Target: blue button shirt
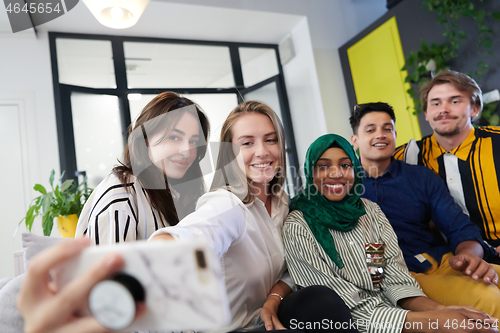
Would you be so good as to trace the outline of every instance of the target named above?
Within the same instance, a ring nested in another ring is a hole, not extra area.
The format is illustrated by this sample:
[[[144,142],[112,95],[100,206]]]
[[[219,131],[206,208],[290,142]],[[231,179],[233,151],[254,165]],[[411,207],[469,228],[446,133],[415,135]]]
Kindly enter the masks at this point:
[[[479,229],[471,222],[469,218],[454,201],[443,180],[426,167],[414,165],[410,165],[398,160],[392,159],[391,164],[383,175],[372,179],[366,172],[364,179],[365,191],[362,196],[378,204],[388,219],[397,234],[400,247],[409,270],[418,273],[423,273],[433,265],[429,261],[416,256],[425,252],[440,263],[443,255],[451,251],[454,252],[459,243],[466,241],[478,241],[483,247],[486,258],[491,249],[482,241]],[[429,225],[431,219],[447,239],[448,243],[438,234],[431,232]]]

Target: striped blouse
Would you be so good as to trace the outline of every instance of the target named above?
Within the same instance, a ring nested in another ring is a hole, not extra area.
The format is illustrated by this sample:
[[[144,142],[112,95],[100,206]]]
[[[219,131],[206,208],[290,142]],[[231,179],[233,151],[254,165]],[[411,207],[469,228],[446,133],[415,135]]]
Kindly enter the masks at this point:
[[[344,263],[344,268],[339,269],[325,252],[312,233],[300,211],[294,211],[289,214],[283,228],[283,238],[286,254],[286,258],[289,271],[295,283],[300,286],[322,285],[327,286],[336,291],[350,309],[354,320],[357,322],[360,332],[395,332],[401,332],[408,311],[397,306],[398,300],[410,297],[425,296],[415,279],[410,275],[405,263],[394,232],[388,221],[377,204],[362,198],[367,213],[359,219],[359,223],[353,230],[346,232],[330,230],[337,249]],[[369,273],[367,269],[365,250],[365,243],[385,243],[385,257],[387,261],[380,289],[374,287]]]
[[[132,175],[128,184],[123,184],[115,174],[111,174],[101,182],[92,193],[85,205],[79,219],[75,237],[87,236],[91,238],[93,245],[118,243],[126,241],[147,240],[156,230],[169,225],[157,210],[152,207],[147,199],[147,195],[140,182]]]

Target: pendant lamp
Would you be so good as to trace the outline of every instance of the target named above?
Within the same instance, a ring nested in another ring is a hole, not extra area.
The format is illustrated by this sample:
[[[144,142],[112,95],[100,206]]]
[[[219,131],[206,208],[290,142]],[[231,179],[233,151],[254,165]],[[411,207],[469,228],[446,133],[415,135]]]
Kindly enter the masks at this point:
[[[127,28],[133,26],[138,20],[150,0],[82,0],[97,20],[103,25],[110,28],[119,29]]]

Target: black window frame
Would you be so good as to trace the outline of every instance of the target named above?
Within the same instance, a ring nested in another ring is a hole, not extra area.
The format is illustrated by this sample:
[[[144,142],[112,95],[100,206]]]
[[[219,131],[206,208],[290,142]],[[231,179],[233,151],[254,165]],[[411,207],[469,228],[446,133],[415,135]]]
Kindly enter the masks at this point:
[[[78,183],[78,176],[83,172],[77,171],[75,142],[73,128],[71,101],[71,92],[79,92],[100,95],[109,95],[116,96],[119,101],[119,107],[122,123],[122,137],[125,146],[128,139],[128,127],[131,122],[129,101],[126,95],[135,93],[146,94],[158,94],[164,91],[171,91],[183,94],[236,94],[239,104],[243,101],[242,96],[273,82],[276,83],[283,125],[285,130],[286,152],[289,164],[287,172],[295,170],[291,177],[293,184],[288,184],[290,193],[297,193],[302,183],[298,170],[299,163],[284,76],[279,54],[279,46],[275,44],[266,44],[212,41],[190,40],[144,37],[101,35],[49,32],[49,42],[53,83],[57,130],[60,161],[60,170],[65,170],[65,179],[73,179]],[[229,49],[235,87],[231,88],[181,88],[177,87],[147,88],[128,88],[124,49],[124,42],[142,42],[210,46],[223,46]],[[59,77],[56,44],[56,38],[91,40],[102,40],[111,42],[116,84],[116,88],[93,88],[59,83]],[[279,73],[265,80],[246,88],[244,84],[239,52],[239,47],[274,49],[276,55]]]

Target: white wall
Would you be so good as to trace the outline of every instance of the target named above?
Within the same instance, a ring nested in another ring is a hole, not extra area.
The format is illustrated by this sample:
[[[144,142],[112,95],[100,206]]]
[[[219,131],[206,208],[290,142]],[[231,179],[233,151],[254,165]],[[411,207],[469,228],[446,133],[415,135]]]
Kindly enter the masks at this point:
[[[21,184],[26,181],[31,183],[22,185],[28,193],[28,200],[12,202],[1,200],[0,205],[0,210],[3,214],[0,220],[0,227],[2,231],[2,241],[0,241],[0,278],[14,275],[13,252],[21,249],[20,233],[26,231],[22,225],[14,239],[13,234],[29,203],[29,199],[35,197],[37,192],[31,189],[36,182],[48,187],[48,178],[52,169],[56,169],[56,173],[59,174],[59,160],[51,73],[48,40],[46,35],[42,34],[38,39],[28,35],[21,35],[1,36],[0,41],[0,99],[5,100],[13,99],[19,101],[24,107],[24,113],[28,119],[25,121],[29,143],[26,159],[29,165],[29,170],[24,170],[27,180],[14,180]],[[2,156],[0,186],[3,191],[8,191],[7,182],[12,180],[13,175],[7,171],[5,164],[9,163],[9,156]],[[33,230],[36,234],[41,234],[40,220],[37,222]],[[12,137],[13,142],[19,138]],[[3,142],[0,144],[9,144],[9,142]]]
[[[293,125],[299,161],[299,167],[304,164],[305,154],[310,144],[319,136],[327,133],[327,129],[325,121],[317,76],[308,25],[308,21],[305,17],[291,33],[297,55],[289,62],[283,66],[287,93],[290,105],[291,116]]]
[[[54,167],[59,172],[59,162],[52,82],[49,47],[47,34],[40,32],[38,39],[14,36],[0,38],[0,74],[0,92],[4,95],[15,95],[31,93],[34,97],[34,112],[36,119],[38,144],[38,150],[44,153],[39,154],[40,162],[40,175],[43,180],[48,179],[50,172]]]

